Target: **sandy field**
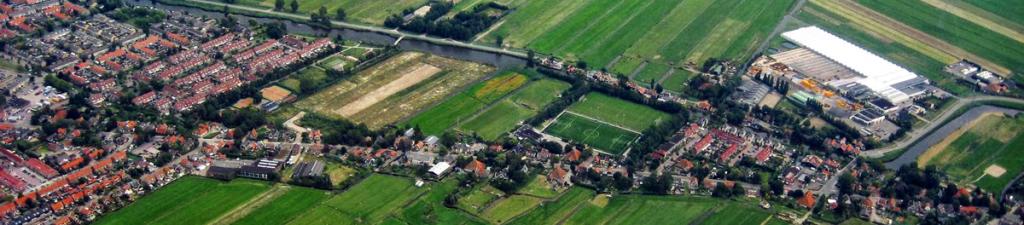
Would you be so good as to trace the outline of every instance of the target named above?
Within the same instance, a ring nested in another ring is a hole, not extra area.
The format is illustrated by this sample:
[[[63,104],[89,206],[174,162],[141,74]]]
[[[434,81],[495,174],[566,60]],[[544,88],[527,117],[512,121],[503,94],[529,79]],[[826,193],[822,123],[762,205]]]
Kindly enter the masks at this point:
[[[427,64],[419,64],[411,71],[405,74],[400,78],[392,81],[389,83],[365,95],[351,103],[344,106],[336,111],[339,114],[346,117],[353,115],[394,94],[421,82],[442,71],[440,68]]]

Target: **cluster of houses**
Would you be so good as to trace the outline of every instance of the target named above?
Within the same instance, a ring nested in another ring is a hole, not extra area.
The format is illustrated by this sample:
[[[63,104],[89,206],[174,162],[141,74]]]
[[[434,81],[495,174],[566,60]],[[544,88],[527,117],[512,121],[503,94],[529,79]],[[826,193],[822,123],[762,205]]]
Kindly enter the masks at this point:
[[[5,3],[0,3],[0,39],[6,39],[15,37],[19,35],[34,33],[47,26],[46,24],[55,21],[67,22],[78,16],[89,14],[89,10],[84,7],[66,1],[52,0],[13,0]]]
[[[132,104],[143,106],[152,106],[166,113],[172,111],[179,112],[188,111],[203,103],[210,97],[229,92],[249,83],[262,78],[261,76],[274,70],[295,64],[302,60],[307,60],[334,47],[333,42],[328,39],[319,39],[311,42],[307,42],[288,37],[286,39],[296,40],[287,42],[272,39],[266,40],[253,46],[253,38],[250,32],[235,33],[230,32],[198,45],[187,48],[163,60],[149,64],[133,74],[134,79],[143,81],[160,80],[169,83],[163,89],[150,91],[132,98]],[[211,58],[213,54],[230,55],[227,60],[218,60]]]

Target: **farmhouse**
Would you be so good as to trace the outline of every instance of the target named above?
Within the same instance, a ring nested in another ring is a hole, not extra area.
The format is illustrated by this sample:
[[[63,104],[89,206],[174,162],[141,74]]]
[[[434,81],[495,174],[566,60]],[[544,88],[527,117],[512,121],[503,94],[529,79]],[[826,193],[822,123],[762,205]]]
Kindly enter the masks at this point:
[[[848,96],[855,96],[874,95],[895,104],[905,103],[913,98],[924,95],[930,81],[924,78],[815,26],[810,26],[787,32],[782,34],[785,39],[797,44],[799,48],[776,54],[771,57],[793,69],[801,75],[827,85]]]

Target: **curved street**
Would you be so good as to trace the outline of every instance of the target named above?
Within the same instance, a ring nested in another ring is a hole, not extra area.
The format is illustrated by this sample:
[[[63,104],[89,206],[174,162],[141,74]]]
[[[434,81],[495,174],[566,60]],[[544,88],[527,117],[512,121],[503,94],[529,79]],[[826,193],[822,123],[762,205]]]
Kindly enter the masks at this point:
[[[861,157],[872,158],[879,158],[888,153],[909,147],[912,144],[926,135],[946,124],[945,122],[957,111],[967,106],[971,103],[987,101],[1003,101],[1024,104],[1024,100],[1020,99],[1005,97],[984,95],[964,98],[957,98],[956,102],[951,106],[945,110],[936,118],[924,128],[916,129],[907,133],[908,137],[889,144],[885,147],[873,149],[861,152]]]

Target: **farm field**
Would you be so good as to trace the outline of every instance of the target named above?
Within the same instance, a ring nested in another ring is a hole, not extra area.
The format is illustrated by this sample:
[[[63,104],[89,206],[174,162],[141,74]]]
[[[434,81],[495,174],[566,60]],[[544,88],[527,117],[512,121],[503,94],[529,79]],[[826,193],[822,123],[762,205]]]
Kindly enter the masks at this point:
[[[679,93],[683,92],[686,86],[690,79],[697,76],[697,74],[690,71],[686,70],[677,69],[661,81],[661,84],[665,90],[673,91],[674,92]]]
[[[405,123],[411,126],[419,126],[424,134],[439,135],[444,131],[461,121],[467,120],[480,110],[511,92],[517,89],[528,81],[528,77],[524,75],[510,72],[508,72],[477,84],[464,91],[423,112],[418,114]]]
[[[962,1],[982,9],[986,11],[1015,22],[1021,25],[1024,25],[1024,8],[1020,7],[1019,2],[999,0],[966,0]]]
[[[424,189],[415,187],[411,179],[386,175],[374,174],[342,193],[324,201],[323,203],[292,220],[289,224],[354,224],[358,223],[377,224],[385,221],[391,212],[401,208],[406,203],[414,200],[424,193]],[[352,204],[357,202],[361,204]]]
[[[372,128],[377,128],[396,122],[413,114],[423,108],[440,100],[453,92],[493,71],[493,67],[474,63],[450,59],[418,52],[404,52],[376,65],[340,81],[296,103],[297,108],[327,115],[347,118],[358,123],[363,123]]]
[[[1015,157],[1024,153],[1024,119],[1003,117],[998,115],[987,115],[975,121],[963,132],[958,136],[935,145],[919,159],[919,167],[934,165],[943,170],[962,184],[974,184],[987,191],[998,193],[1018,174],[1024,169],[1024,158]]]
[[[95,224],[201,224],[210,222],[271,188],[267,182],[243,179],[237,179],[230,182],[225,182],[201,177],[185,176],[121,209],[111,213],[97,220]]]
[[[573,187],[560,196],[557,200],[543,204],[543,205],[509,222],[509,224],[556,224],[561,220],[571,215],[574,209],[581,204],[590,204],[589,201],[595,197],[595,192],[589,189],[577,187]]]
[[[493,202],[492,205],[481,213],[480,216],[486,219],[493,224],[501,224],[506,222],[510,219],[538,206],[542,201],[542,199],[530,196],[520,195],[513,195]]]
[[[524,187],[517,191],[518,194],[522,194],[527,195],[543,198],[549,199],[557,197],[559,193],[551,188],[546,176],[538,175],[532,180]]]
[[[483,184],[476,187],[466,195],[459,199],[458,207],[466,211],[473,213],[478,213],[485,209],[488,204],[493,201],[500,198],[504,193],[487,184]]]
[[[309,14],[317,12],[321,6],[325,7],[332,18],[337,8],[343,8],[347,14],[347,20],[353,22],[380,25],[389,16],[396,13],[400,13],[407,8],[416,7],[426,4],[428,0],[392,0],[388,1],[368,0],[298,0],[299,4],[298,13]],[[241,0],[236,4],[271,9],[274,7],[275,0]],[[291,1],[286,1],[284,12],[290,12],[290,5]]]
[[[267,204],[248,212],[244,217],[232,223],[237,225],[276,224],[284,224],[298,215],[315,206],[332,195],[328,192],[320,190],[302,187],[290,186],[284,194],[273,199]]]
[[[992,69],[996,72],[1004,75],[1008,72],[1024,70],[1024,59],[1018,56],[1024,55],[1024,43],[1015,39],[991,30],[946,11],[931,6],[926,3],[918,1],[857,0],[859,4],[883,14],[916,29],[955,45],[986,60],[1003,67],[1010,71],[1000,71],[1003,69]]]
[[[690,63],[699,64],[711,57],[731,58],[741,60],[749,56],[760,41],[766,40],[767,36],[792,4],[791,0],[750,1],[734,0],[655,0],[651,1],[631,0],[625,1],[595,0],[591,1],[530,1],[507,17],[495,31],[481,39],[480,43],[492,43],[496,37],[502,36],[509,47],[530,48],[542,53],[583,60],[595,68],[608,68],[615,73],[626,74],[642,62],[659,63],[666,66]]]
[[[637,132],[641,132],[651,126],[655,125],[668,118],[668,114],[646,106],[596,92],[592,92],[585,95],[583,99],[569,107],[567,110],[584,116],[589,117],[633,130]]]
[[[715,225],[744,224],[760,224],[770,218],[771,214],[748,205],[733,204],[729,204],[719,209],[714,215],[713,215],[704,220],[702,224]]]
[[[557,96],[563,91],[569,88],[570,84],[557,80],[544,78],[539,80],[533,81],[528,84],[520,90],[501,100],[490,108],[482,111],[475,117],[461,124],[457,129],[467,132],[474,132],[486,140],[494,140],[509,131],[515,128],[520,122],[528,119],[534,116],[548,104],[556,100]]]
[[[556,118],[554,123],[545,128],[544,132],[555,136],[572,140],[582,143],[611,154],[618,154],[623,153],[640,134],[613,126],[603,122],[597,121],[567,112]]]
[[[669,72],[671,68],[663,64],[653,63],[655,64],[648,64],[631,79],[640,84],[649,87],[652,80],[657,84],[661,82],[663,77]]]
[[[565,221],[565,224],[674,224],[692,222],[704,214],[712,211],[720,202],[716,199],[692,197],[674,197],[631,195],[623,195],[610,198],[606,205],[601,206],[590,203],[585,203]],[[661,213],[663,212],[675,212],[673,213]]]
[[[812,0],[795,16],[801,21],[817,26],[854,44],[908,69],[931,80],[934,85],[958,95],[962,95],[971,91],[968,87],[958,84],[955,78],[950,76],[941,69],[946,65],[959,59],[942,49],[941,45],[925,43],[923,39],[913,38],[897,30],[869,20],[864,20],[863,16],[833,5],[833,1],[824,1]],[[827,9],[819,3],[829,7]]]

